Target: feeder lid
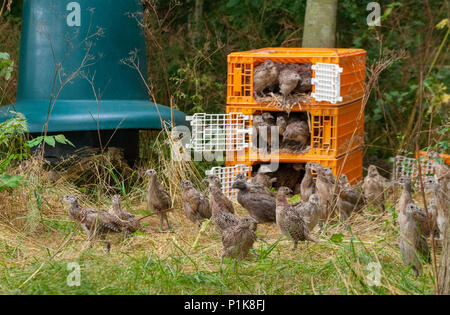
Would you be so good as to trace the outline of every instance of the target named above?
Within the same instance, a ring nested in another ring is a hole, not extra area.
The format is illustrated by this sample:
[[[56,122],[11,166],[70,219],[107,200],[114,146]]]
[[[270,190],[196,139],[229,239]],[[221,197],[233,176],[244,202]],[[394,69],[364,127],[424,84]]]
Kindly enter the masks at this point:
[[[11,110],[24,114],[28,122],[30,133],[42,133],[48,117],[49,107],[52,108],[47,132],[74,131],[128,129],[162,129],[162,121],[186,125],[185,116],[182,112],[149,102],[148,89],[146,85],[148,72],[144,31],[142,27],[142,0],[117,1],[89,0],[68,1],[62,0],[24,0],[23,9],[18,87],[16,104],[0,108],[0,121],[8,119]]]
[[[108,100],[100,101],[98,106],[96,101],[92,100],[85,100],[81,101],[73,100],[62,100],[56,102],[50,117],[48,128],[48,132],[84,131],[101,130],[130,129],[163,129],[162,121],[167,122],[173,122],[174,125],[186,125],[185,114],[177,110],[172,110],[168,107],[143,100]],[[0,122],[11,118],[11,111],[21,112],[25,115],[30,133],[40,133],[44,131],[49,105],[49,100],[28,100],[26,101],[20,101],[12,105],[5,106],[0,108]]]

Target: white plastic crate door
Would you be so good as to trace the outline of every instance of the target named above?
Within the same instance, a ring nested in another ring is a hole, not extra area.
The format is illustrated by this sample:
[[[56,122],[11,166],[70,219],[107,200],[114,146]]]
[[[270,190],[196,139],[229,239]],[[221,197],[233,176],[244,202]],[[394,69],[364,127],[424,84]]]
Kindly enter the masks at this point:
[[[240,165],[235,166],[227,167],[214,167],[210,170],[205,172],[208,175],[214,175],[218,176],[221,182],[222,191],[228,198],[233,199],[237,199],[237,190],[231,188],[235,181],[237,174],[243,174],[247,176],[250,170],[250,166]]]
[[[395,179],[402,177],[409,177],[413,182],[416,189],[420,188],[420,182],[418,179],[419,174],[418,169],[418,161],[414,158],[410,158],[402,156],[395,156]],[[434,172],[432,162],[425,160],[421,160],[421,165],[422,167],[421,172],[423,180],[430,176],[434,175]]]
[[[315,77],[311,81],[315,88],[315,92],[311,94],[314,99],[319,102],[323,101],[327,101],[334,104],[343,100],[340,94],[340,75],[343,70],[338,64],[317,63],[311,67],[315,72]]]
[[[191,141],[187,148],[192,149],[197,152],[239,151],[244,149],[249,146],[246,140],[246,135],[251,132],[248,128],[249,120],[249,116],[240,113],[216,114],[197,113],[192,116],[186,117],[186,120],[191,121],[192,133]]]

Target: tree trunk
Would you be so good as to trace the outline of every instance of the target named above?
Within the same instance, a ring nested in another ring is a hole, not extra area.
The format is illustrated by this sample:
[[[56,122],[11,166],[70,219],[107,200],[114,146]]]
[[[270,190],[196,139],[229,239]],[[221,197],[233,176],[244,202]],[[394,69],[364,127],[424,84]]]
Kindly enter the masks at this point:
[[[450,221],[448,221],[446,226],[446,230],[444,234],[443,247],[440,267],[439,274],[439,293],[445,295],[450,295]]]
[[[200,37],[201,31],[201,27],[203,12],[203,8],[204,0],[195,0],[194,17],[193,22],[193,26],[192,43],[195,47]]]
[[[335,48],[336,19],[337,17],[337,4],[338,0],[308,0],[306,9],[303,39],[303,47],[308,48]]]

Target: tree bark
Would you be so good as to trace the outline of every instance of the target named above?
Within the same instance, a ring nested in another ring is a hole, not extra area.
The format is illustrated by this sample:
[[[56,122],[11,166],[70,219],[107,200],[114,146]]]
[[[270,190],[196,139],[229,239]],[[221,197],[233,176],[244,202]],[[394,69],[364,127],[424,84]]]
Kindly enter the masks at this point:
[[[304,29],[302,46],[306,48],[335,48],[336,32],[337,4],[339,0],[308,0],[306,9]]]
[[[443,246],[441,261],[438,279],[439,281],[439,293],[445,295],[450,295],[450,221],[448,221],[446,227],[444,235]]]
[[[201,26],[203,14],[203,8],[204,0],[196,0],[195,2],[194,15],[193,28],[192,43],[195,47],[197,43],[201,33]]]

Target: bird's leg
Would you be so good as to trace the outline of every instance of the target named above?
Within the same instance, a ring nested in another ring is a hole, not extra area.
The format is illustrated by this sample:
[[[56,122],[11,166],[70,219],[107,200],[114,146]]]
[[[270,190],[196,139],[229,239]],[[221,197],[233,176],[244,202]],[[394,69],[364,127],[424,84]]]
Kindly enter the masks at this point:
[[[319,222],[319,224],[320,232],[323,233],[325,232],[325,223],[323,221]]]
[[[95,230],[93,231],[88,231],[88,248],[92,248],[93,238],[94,240],[95,234]]]
[[[294,243],[293,251],[295,251],[296,250],[298,245],[298,241],[295,240]]]
[[[163,214],[161,214],[160,217],[160,231],[163,231]]]
[[[222,255],[221,258],[220,264],[219,269],[220,267],[220,272],[222,275],[223,271],[222,267],[223,265],[224,255]]]
[[[295,102],[295,100],[292,94],[289,94],[289,98],[290,98],[292,104],[296,103]]]
[[[259,256],[254,249],[253,247],[251,250],[255,257],[256,260],[257,258],[258,260]]]
[[[111,245],[109,241],[105,241],[105,247],[108,253],[110,253],[111,247]]]
[[[87,227],[83,224],[81,225],[83,230],[86,234],[89,239],[91,233]]]
[[[233,270],[236,274],[237,271],[237,259],[234,259]]]
[[[287,96],[285,95],[283,95],[283,101],[282,104],[284,108],[286,106],[286,102]]]
[[[168,230],[171,230],[172,229],[168,220],[168,218],[167,214],[164,214],[165,219],[168,227]]]
[[[132,234],[128,232],[130,231],[126,230],[125,230],[123,234],[123,237],[122,242],[124,242],[129,238],[130,238]]]

